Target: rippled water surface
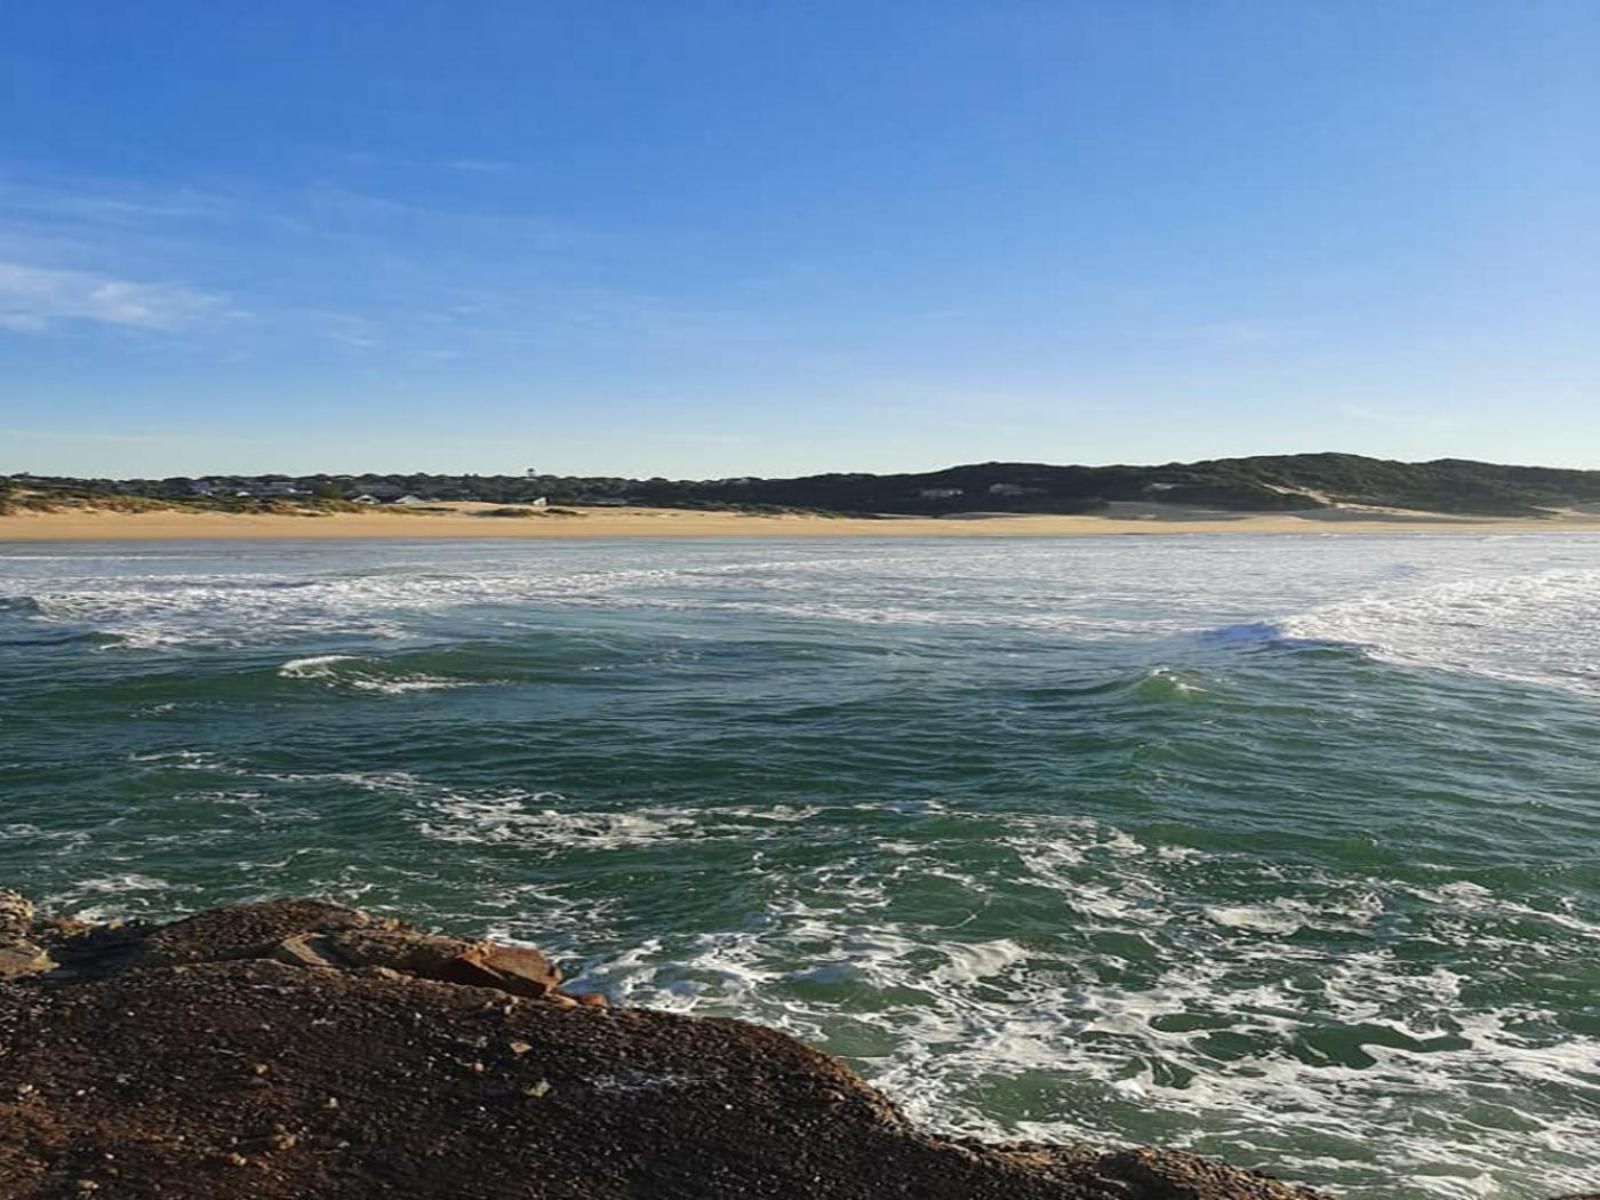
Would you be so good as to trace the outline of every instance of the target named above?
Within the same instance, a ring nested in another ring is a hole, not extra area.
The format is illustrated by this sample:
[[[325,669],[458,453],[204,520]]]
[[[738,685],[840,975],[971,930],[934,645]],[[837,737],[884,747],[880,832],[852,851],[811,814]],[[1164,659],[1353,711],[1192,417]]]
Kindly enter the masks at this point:
[[[321,892],[463,932],[532,940],[565,956],[571,972],[622,1002],[757,1018],[844,1056],[920,1118],[945,1129],[994,1135],[1127,1140],[1188,1147],[1363,1197],[1539,1197],[1600,1183],[1600,539],[1530,537],[1246,537],[978,542],[741,542],[0,546],[0,880],[80,915],[169,915],[218,902],[289,892]]]

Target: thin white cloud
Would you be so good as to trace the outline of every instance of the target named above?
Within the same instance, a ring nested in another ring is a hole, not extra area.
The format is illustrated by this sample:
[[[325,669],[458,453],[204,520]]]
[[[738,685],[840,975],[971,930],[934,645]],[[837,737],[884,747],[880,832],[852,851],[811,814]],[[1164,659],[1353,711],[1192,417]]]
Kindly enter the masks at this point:
[[[219,297],[176,284],[135,282],[84,271],[43,268],[11,262],[0,262],[0,327],[19,333],[44,333],[59,323],[80,321],[131,328],[169,332],[182,329],[223,312]]]

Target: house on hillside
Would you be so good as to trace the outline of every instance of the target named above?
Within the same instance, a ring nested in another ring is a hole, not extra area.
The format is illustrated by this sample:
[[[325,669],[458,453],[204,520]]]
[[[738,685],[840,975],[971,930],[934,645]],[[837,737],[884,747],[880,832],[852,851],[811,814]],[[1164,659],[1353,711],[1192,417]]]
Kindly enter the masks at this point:
[[[926,487],[918,489],[917,494],[919,498],[926,500],[940,500],[961,497],[964,493],[964,489],[957,487]]]
[[[364,493],[351,498],[352,503],[364,505],[376,505],[381,502],[377,497],[367,493]]]
[[[988,491],[991,496],[1010,498],[1018,498],[1042,494],[1045,489],[1009,483],[994,483],[989,486]]]
[[[407,494],[388,502],[391,506],[408,507],[413,507],[424,506],[429,502],[412,494]]]

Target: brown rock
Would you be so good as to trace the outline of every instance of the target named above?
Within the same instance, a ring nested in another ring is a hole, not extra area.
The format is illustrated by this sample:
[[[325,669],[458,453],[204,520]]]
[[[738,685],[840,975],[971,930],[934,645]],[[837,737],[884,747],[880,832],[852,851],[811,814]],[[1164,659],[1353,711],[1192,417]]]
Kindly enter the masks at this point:
[[[530,948],[514,947],[485,943],[475,948],[486,966],[500,975],[516,982],[516,986],[505,988],[517,994],[540,996],[555,990],[562,980],[562,973],[541,952]]]
[[[347,968],[382,967],[427,978],[442,978],[445,972],[472,947],[472,943],[439,935],[427,934],[402,925],[392,925],[379,928],[353,927],[332,932],[319,946],[319,950]]]
[[[266,957],[290,965],[318,968],[333,968],[338,964],[324,952],[327,942],[326,935],[303,933],[291,936],[278,943]]]
[[[605,1019],[575,1019],[546,959],[426,934],[313,902],[277,902],[130,934],[140,953],[95,932],[83,940],[108,956],[77,974],[25,987],[0,987],[0,1167],[0,1200],[59,1200],[72,1163],[115,1163],[117,1194],[187,1200],[366,1200],[381,1193],[416,1200],[627,1200],[1310,1200],[1312,1194],[1212,1161],[1178,1153],[950,1140],[919,1131],[883,1096],[835,1061],[779,1033],[739,1022],[633,1009],[612,1009]],[[468,968],[512,986],[541,990],[545,1003],[514,1003],[430,974]],[[274,960],[285,941],[297,938],[330,966]],[[376,974],[379,967],[417,976],[403,988]]]
[[[55,964],[43,947],[31,940],[35,909],[30,901],[19,893],[0,888],[0,982],[38,974],[53,968]]]
[[[53,938],[69,938],[79,936],[90,931],[94,927],[87,922],[67,916],[54,916],[39,924],[38,931]]]
[[[283,899],[211,910],[146,933],[134,957],[139,966],[168,966],[177,964],[273,957],[282,943],[299,935],[331,933],[335,931],[363,928],[377,923],[368,914],[324,901]]]
[[[34,916],[34,905],[25,896],[9,889],[0,889],[0,946],[25,940],[31,932]]]
[[[492,988],[515,995],[539,999],[554,991],[561,979],[559,970],[537,950],[486,943],[473,943],[438,935],[425,934],[401,925],[382,929],[352,928],[332,933],[318,949],[350,967],[384,967],[424,978],[482,988]]]
[[[50,970],[56,965],[48,953],[33,943],[21,940],[7,944],[0,944],[0,982],[36,975]]]

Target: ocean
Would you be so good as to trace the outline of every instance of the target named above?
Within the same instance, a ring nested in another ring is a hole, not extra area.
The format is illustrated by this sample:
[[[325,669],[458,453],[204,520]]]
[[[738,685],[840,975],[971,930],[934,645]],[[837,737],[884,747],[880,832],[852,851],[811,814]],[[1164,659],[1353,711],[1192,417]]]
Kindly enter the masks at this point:
[[[532,941],[615,1002],[759,1020],[841,1056],[928,1126],[983,1137],[1152,1143],[1192,1149],[1362,1199],[1542,1197],[1600,1186],[1600,538],[1360,535],[1027,540],[230,543],[0,545],[0,879],[51,909],[91,917],[169,917],[209,905],[281,894],[323,894],[462,934]]]

